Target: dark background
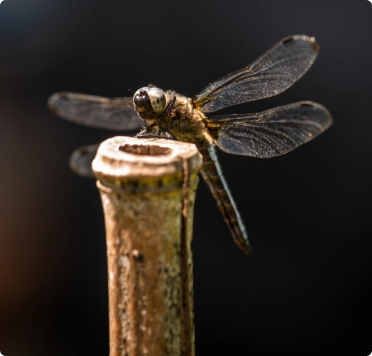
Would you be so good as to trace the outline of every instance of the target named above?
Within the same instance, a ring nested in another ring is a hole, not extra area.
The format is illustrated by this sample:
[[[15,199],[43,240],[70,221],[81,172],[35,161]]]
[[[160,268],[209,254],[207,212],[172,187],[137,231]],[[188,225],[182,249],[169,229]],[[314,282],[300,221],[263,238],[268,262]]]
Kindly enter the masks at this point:
[[[273,98],[230,108],[224,112],[254,112],[301,100],[313,100],[326,106],[333,115],[334,125],[315,140],[284,156],[267,160],[219,154],[225,174],[247,227],[255,253],[248,258],[237,249],[204,181],[199,186],[195,211],[194,250],[196,355],[326,355],[344,352],[350,355],[368,355],[372,350],[371,324],[372,172],[372,111],[372,4],[366,0],[314,0],[188,1],[6,0],[0,6],[0,352],[7,356],[36,355],[108,355],[108,329],[105,236],[101,205],[94,181],[80,178],[69,171],[67,162],[72,151],[80,145],[98,142],[117,134],[81,127],[59,119],[47,111],[46,100],[51,93],[63,90],[106,96],[130,96],[128,89],[135,90],[150,83],[191,97],[212,80],[247,65],[280,39],[294,33],[315,36],[321,47],[319,57],[309,72],[285,93]]]

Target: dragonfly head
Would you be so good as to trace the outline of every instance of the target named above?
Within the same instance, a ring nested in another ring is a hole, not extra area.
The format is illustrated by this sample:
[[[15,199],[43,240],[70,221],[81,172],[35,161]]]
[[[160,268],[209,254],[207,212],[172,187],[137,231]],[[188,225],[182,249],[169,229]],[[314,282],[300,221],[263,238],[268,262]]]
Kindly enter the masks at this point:
[[[146,116],[153,116],[154,114],[158,114],[162,112],[165,108],[166,104],[166,100],[165,95],[163,90],[158,88],[154,86],[149,85],[148,87],[143,87],[136,91],[133,98],[133,104],[135,109],[142,118],[146,119]]]

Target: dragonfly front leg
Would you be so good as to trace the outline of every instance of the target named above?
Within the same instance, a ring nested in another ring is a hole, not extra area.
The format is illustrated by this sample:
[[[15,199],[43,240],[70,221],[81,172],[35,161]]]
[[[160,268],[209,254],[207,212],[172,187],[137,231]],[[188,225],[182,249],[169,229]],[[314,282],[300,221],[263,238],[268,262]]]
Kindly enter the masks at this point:
[[[173,135],[168,131],[162,128],[161,126],[157,125],[153,125],[151,126],[146,126],[142,128],[142,130],[134,137],[141,138],[161,138],[166,139],[177,140],[175,136]]]
[[[166,136],[164,137],[169,139],[176,140],[178,139],[171,133],[170,132],[167,126],[167,122],[174,108],[174,107],[176,100],[176,96],[174,96],[167,104],[164,110],[158,115],[159,125],[161,132]],[[161,125],[165,123],[166,127],[165,128]]]
[[[172,134],[170,132],[163,129],[162,128],[162,132],[164,136],[160,136],[163,138],[169,139],[177,141],[177,138]]]
[[[136,133],[135,137],[140,138],[157,137],[161,135],[161,129],[158,125],[154,124],[148,126],[146,123],[146,126],[142,127],[141,131],[137,134]]]

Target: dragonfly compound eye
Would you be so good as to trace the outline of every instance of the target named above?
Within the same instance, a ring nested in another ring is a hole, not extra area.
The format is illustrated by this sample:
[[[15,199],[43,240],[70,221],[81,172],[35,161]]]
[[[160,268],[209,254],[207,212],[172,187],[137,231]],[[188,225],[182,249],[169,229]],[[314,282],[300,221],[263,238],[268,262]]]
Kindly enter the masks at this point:
[[[163,90],[155,87],[152,87],[147,90],[150,99],[151,105],[153,109],[156,113],[161,113],[165,108],[166,104],[166,100],[165,95]]]
[[[142,113],[151,112],[152,108],[149,96],[147,90],[150,88],[146,87],[143,87],[136,91],[133,97],[133,102],[134,108],[138,111]]]

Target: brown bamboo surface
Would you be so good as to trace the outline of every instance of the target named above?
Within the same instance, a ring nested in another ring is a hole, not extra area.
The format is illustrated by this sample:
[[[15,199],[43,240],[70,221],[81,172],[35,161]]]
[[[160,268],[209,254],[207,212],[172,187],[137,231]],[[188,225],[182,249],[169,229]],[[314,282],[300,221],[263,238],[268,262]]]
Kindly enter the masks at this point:
[[[115,137],[102,143],[99,148],[92,166],[101,196],[105,218],[108,262],[109,292],[110,356],[140,356],[144,355],[159,356],[194,356],[193,299],[192,253],[191,249],[193,210],[198,179],[197,175],[202,165],[202,159],[195,145],[162,139],[140,139],[128,137]]]

